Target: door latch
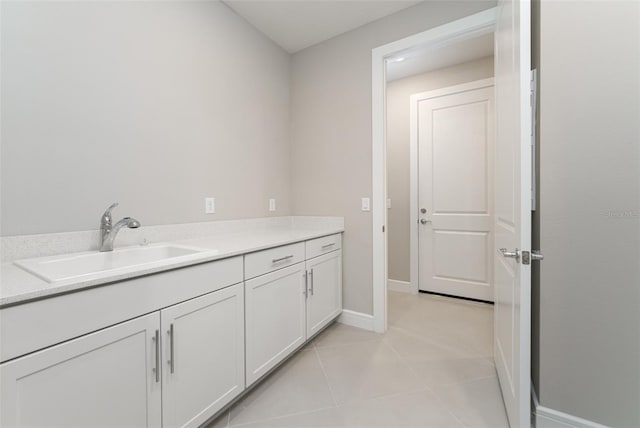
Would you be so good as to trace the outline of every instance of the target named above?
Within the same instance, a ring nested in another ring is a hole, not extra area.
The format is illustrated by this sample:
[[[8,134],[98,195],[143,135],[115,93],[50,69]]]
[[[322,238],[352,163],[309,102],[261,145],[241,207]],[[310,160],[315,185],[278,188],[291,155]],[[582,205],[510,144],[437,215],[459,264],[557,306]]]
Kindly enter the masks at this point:
[[[522,259],[522,263],[526,265],[529,265],[531,261],[540,261],[544,259],[544,255],[540,254],[540,250],[531,250],[531,252],[527,251],[522,251],[521,253]]]

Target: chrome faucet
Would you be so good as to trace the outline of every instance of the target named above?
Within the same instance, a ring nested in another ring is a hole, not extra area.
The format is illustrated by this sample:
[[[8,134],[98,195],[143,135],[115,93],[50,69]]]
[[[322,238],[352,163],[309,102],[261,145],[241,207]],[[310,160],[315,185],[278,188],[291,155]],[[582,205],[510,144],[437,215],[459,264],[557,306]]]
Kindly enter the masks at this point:
[[[120,204],[114,202],[103,214],[101,218],[100,230],[101,232],[101,241],[100,250],[101,252],[112,251],[115,238],[121,228],[125,227],[132,228],[136,228],[140,227],[140,223],[136,219],[129,217],[125,217],[119,221],[114,226],[111,211]]]

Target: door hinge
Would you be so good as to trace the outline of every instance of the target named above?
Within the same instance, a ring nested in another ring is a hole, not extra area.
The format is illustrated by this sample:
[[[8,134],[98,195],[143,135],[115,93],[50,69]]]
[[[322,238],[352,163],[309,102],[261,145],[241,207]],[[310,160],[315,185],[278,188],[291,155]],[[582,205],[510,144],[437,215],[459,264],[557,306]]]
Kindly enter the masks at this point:
[[[537,136],[536,131],[537,101],[537,70],[533,69],[531,72],[530,89],[531,119],[531,126],[530,135],[531,139],[530,143],[531,149],[531,188],[530,186],[531,193],[530,197],[531,203],[531,210],[536,211],[536,195],[537,191],[536,184],[536,142]]]
[[[521,256],[522,264],[527,265],[531,264],[530,263],[530,252],[528,251],[521,251]]]
[[[383,224],[382,229],[383,234],[385,231],[385,227]]]

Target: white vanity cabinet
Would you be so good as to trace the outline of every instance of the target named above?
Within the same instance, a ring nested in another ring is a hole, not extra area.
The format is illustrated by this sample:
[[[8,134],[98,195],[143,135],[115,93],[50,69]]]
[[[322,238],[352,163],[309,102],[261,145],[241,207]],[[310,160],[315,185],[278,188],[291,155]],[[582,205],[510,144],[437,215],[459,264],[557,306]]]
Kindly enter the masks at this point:
[[[0,385],[2,396],[0,403],[0,427],[35,427],[58,426],[91,427],[95,426],[128,427],[157,427],[161,425],[161,388],[160,377],[156,377],[157,368],[160,363],[159,347],[156,338],[160,328],[160,315],[156,312],[43,350],[0,365]]]
[[[238,284],[161,310],[162,342],[162,410],[164,427],[181,427],[190,426],[197,427],[221,409],[244,390],[244,284]]]
[[[342,267],[341,234],[336,234],[296,244],[257,252],[245,256],[245,277],[261,275],[245,281],[246,345],[246,381],[248,387],[275,367],[320,330],[342,313]],[[279,269],[282,263],[293,264]]]
[[[333,235],[255,251],[244,255],[235,253],[229,257],[133,278],[0,308],[2,344],[0,354],[0,427],[42,427],[46,426],[85,427],[195,427],[203,425],[259,379],[267,374],[342,312],[341,233]]]

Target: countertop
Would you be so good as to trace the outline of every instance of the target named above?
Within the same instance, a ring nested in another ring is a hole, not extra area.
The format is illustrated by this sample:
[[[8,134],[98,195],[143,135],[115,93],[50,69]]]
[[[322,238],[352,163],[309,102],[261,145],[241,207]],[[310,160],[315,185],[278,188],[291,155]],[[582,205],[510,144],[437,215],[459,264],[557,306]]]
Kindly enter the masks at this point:
[[[155,273],[249,253],[256,251],[343,232],[343,228],[334,226],[306,228],[293,226],[268,230],[251,230],[244,232],[236,232],[200,238],[159,242],[150,245],[169,244],[201,248],[203,251],[193,254],[121,269],[50,283],[24,270],[12,262],[0,264],[0,309],[62,294]],[[71,253],[70,255],[83,253]]]

